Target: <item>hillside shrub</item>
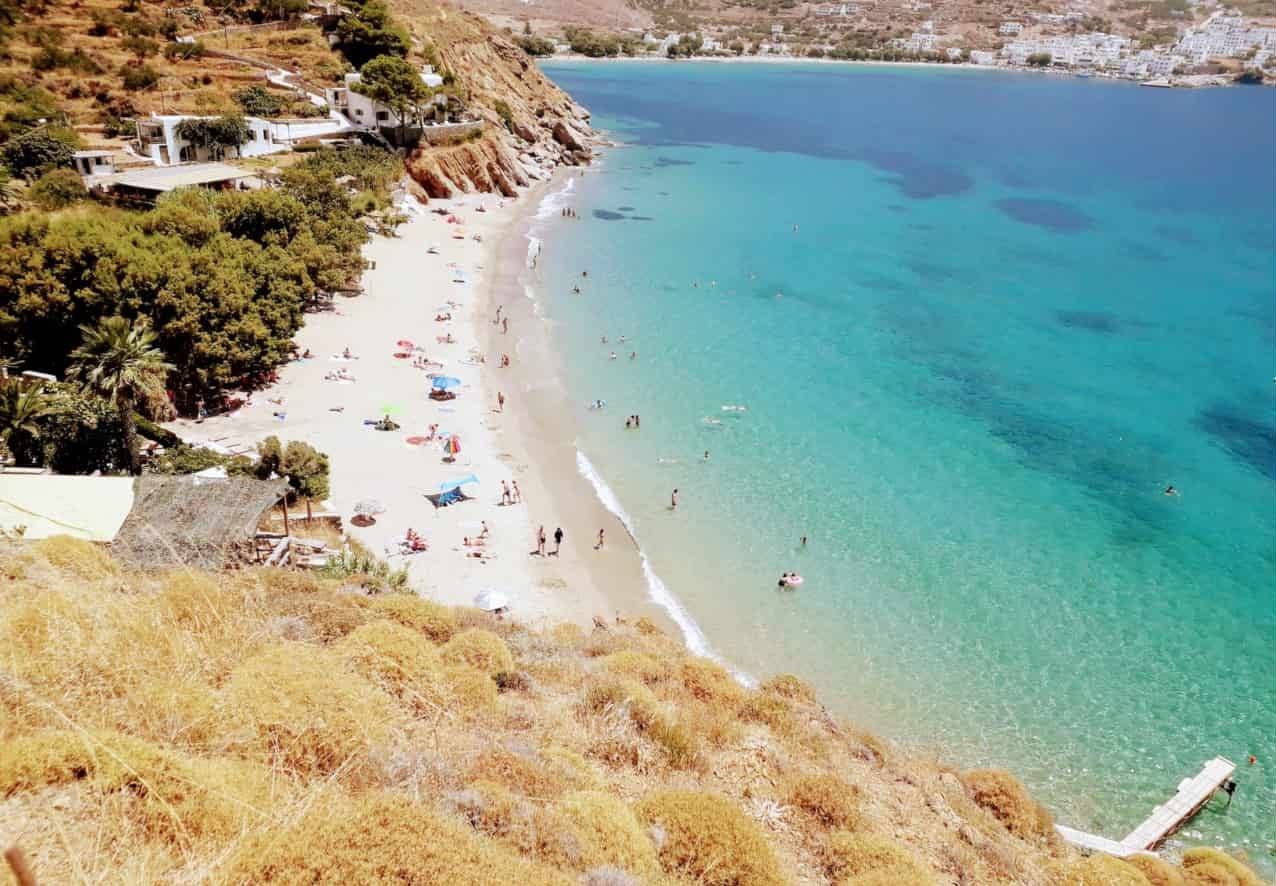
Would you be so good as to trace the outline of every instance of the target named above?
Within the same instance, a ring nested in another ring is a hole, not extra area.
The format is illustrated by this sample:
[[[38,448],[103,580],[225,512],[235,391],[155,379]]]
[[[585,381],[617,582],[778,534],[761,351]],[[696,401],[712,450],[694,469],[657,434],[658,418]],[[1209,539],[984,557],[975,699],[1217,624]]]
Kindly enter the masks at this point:
[[[813,773],[795,778],[789,786],[787,794],[788,804],[808,815],[821,827],[833,829],[856,829],[860,819],[860,793],[858,788],[848,784],[834,775],[823,773]]]
[[[274,644],[238,666],[232,673],[225,690],[228,712],[234,724],[234,744],[245,754],[305,777],[329,775],[340,769],[358,769],[357,763],[386,735],[396,717],[396,709],[388,696],[346,669],[338,655],[323,649],[292,644]]]
[[[1245,863],[1222,851],[1206,847],[1188,849],[1183,855],[1181,865],[1185,873],[1185,878],[1189,886],[1234,886],[1263,886],[1262,880]]]
[[[784,881],[775,857],[761,829],[730,801],[718,795],[683,791],[662,791],[648,795],[636,807],[637,816],[646,824],[659,827],[663,836],[658,849],[658,860],[666,874],[708,886],[780,886]]]
[[[1119,859],[1101,854],[1095,854],[1080,860],[1069,867],[1062,881],[1062,886],[1150,886],[1149,881],[1140,870]]]
[[[557,806],[570,825],[578,847],[575,865],[580,868],[589,869],[609,865],[646,878],[652,878],[659,869],[655,847],[633,811],[618,798],[598,791],[583,791],[566,794]]]
[[[78,140],[72,131],[45,128],[26,132],[11,139],[0,148],[0,159],[12,174],[33,180],[52,168],[71,166],[73,151],[78,147]]]
[[[1157,856],[1149,854],[1137,854],[1126,859],[1126,863],[1139,870],[1148,881],[1151,886],[1185,886],[1185,880],[1182,871]]]
[[[32,184],[27,195],[39,208],[49,211],[61,209],[88,198],[88,192],[79,174],[72,169],[56,168],[46,172]]]
[[[437,677],[441,668],[441,659],[437,648],[419,632],[382,618],[360,626],[336,644],[335,650],[365,678],[399,698],[410,701],[416,687]]]
[[[389,594],[372,599],[368,604],[373,611],[402,625],[422,633],[435,644],[447,643],[456,631],[456,622],[451,610],[444,606],[413,594]]]
[[[826,871],[835,882],[846,882],[850,878],[872,875],[886,878],[900,886],[928,886],[933,883],[933,876],[910,852],[889,839],[873,834],[840,831],[833,834],[823,846],[823,857]]]
[[[135,65],[126,64],[121,66],[118,72],[124,89],[133,92],[148,90],[158,84],[160,77],[159,73],[147,64]]]
[[[362,798],[317,804],[305,817],[244,844],[228,865],[227,880],[237,883],[373,883],[396,882],[432,884],[469,883],[571,885],[569,878],[522,859],[510,850],[480,840],[469,826],[443,817],[404,797],[374,794]]]
[[[442,648],[443,661],[453,665],[464,665],[491,675],[501,671],[513,670],[513,658],[504,641],[494,633],[481,629],[471,629],[462,632],[451,638]]]
[[[1054,839],[1053,819],[1049,812],[1031,797],[1022,784],[1011,774],[1003,770],[984,769],[967,771],[960,777],[971,798],[976,804],[990,812],[1011,834],[1028,841],[1050,840]]]

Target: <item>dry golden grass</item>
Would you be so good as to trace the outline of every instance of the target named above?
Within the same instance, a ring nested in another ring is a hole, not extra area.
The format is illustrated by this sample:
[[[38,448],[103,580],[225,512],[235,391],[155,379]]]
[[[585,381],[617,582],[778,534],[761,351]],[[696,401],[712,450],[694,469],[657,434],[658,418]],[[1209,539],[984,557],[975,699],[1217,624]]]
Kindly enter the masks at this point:
[[[474,628],[461,632],[450,639],[442,648],[443,659],[446,663],[459,666],[466,666],[490,674],[513,670],[513,657],[504,641],[494,633],[482,629]]]
[[[389,696],[346,668],[338,655],[323,649],[282,643],[267,648],[235,669],[226,687],[225,698],[230,729],[227,745],[237,753],[280,766],[302,777],[328,776],[340,769],[360,766],[371,748],[385,739],[401,714]]]
[[[527,886],[534,884],[570,884],[568,877],[523,859],[496,844],[480,840],[469,827],[401,796],[374,795],[359,799],[344,799],[319,806],[291,827],[263,834],[237,852],[222,880],[233,884],[286,883],[394,883],[448,884],[475,883]]]
[[[836,883],[856,882],[853,878],[874,877],[893,877],[892,882],[909,886],[933,883],[933,877],[927,868],[910,852],[896,843],[874,834],[839,831],[831,836],[824,845],[823,852],[825,867],[830,878]]]
[[[767,886],[785,883],[774,853],[762,830],[733,803],[721,796],[683,791],[665,791],[649,795],[637,805],[639,818],[660,831],[656,839],[660,864],[668,874],[708,886]]]
[[[1111,856],[1101,855],[1092,855],[1077,862],[1070,867],[1063,878],[1063,886],[1149,886],[1149,881],[1139,869]]]
[[[961,779],[975,803],[987,810],[1012,834],[1024,840],[1051,842],[1055,840],[1052,817],[1049,812],[1032,798],[1022,784],[1011,774],[1002,770],[985,769],[968,771],[962,775]]]
[[[910,886],[931,883],[931,863],[953,884],[1004,882],[1061,886],[1067,876],[1092,878],[1104,862],[1080,862],[1069,849],[1016,839],[972,798],[1040,825],[1032,799],[1000,778],[968,776],[966,789],[938,789],[980,835],[977,849],[931,808],[929,787],[945,783],[939,765],[914,759],[820,713],[805,684],[786,676],[746,691],[717,665],[696,659],[660,633],[622,624],[588,637],[574,626],[534,633],[470,610],[450,610],[408,595],[366,597],[330,580],[278,570],[140,575],[119,568],[90,546],[60,542],[0,549],[0,845],[19,844],[31,859],[40,882],[315,882],[578,883],[594,886],[809,883]],[[1228,856],[1195,852],[1182,879],[1138,867],[1152,884],[1254,886],[1243,867]],[[496,676],[529,674],[529,685],[498,695]]]
[[[1133,855],[1126,860],[1127,864],[1139,870],[1152,886],[1184,886],[1185,880],[1182,871],[1156,856],[1145,854]]]
[[[787,803],[809,816],[820,827],[835,829],[856,829],[860,822],[860,789],[846,783],[835,775],[821,772],[800,776],[790,783],[787,794]]]
[[[1183,855],[1181,864],[1184,870],[1186,883],[1193,886],[1264,886],[1258,876],[1241,861],[1226,853],[1216,849],[1202,847],[1188,850]]]
[[[815,693],[812,687],[794,675],[782,674],[769,679],[760,685],[761,691],[792,700],[810,703],[815,702]]]
[[[412,594],[390,594],[372,598],[368,605],[375,612],[404,626],[419,631],[436,644],[447,643],[456,631],[456,622],[450,610],[445,607]]]

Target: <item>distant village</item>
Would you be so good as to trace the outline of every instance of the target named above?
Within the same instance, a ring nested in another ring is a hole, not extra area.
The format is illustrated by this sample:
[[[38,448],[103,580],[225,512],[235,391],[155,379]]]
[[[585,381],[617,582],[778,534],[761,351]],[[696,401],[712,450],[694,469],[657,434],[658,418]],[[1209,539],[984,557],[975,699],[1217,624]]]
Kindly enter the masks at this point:
[[[1227,7],[1212,8],[1211,0],[1187,0],[1188,11],[1206,14],[1202,22],[1189,15],[1176,16],[1154,34],[1122,35],[1096,26],[1110,23],[1089,11],[1036,12],[981,28],[932,11],[931,2],[908,0],[905,11],[916,14],[912,30],[874,44],[852,39],[863,34],[853,23],[870,21],[875,0],[814,5],[803,22],[771,23],[768,32],[749,40],[738,28],[707,24],[694,33],[641,33],[640,55],[713,57],[750,56],[854,60],[939,62],[1063,72],[1079,75],[1134,79],[1153,86],[1201,86],[1246,81],[1276,80],[1276,24],[1260,24]],[[557,53],[571,53],[575,47],[568,42],[554,46]]]

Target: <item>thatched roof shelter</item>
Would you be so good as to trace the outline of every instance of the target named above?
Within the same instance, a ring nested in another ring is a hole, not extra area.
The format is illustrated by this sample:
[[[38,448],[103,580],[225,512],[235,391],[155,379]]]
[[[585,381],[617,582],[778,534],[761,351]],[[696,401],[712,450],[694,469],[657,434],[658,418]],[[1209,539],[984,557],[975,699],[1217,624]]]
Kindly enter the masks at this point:
[[[251,556],[253,539],[261,516],[287,494],[288,484],[282,480],[264,481],[246,477],[210,479],[193,476],[144,475],[136,480],[133,506],[111,546],[112,552],[122,561],[139,568],[162,568],[184,566],[214,570],[222,568],[238,556]]]

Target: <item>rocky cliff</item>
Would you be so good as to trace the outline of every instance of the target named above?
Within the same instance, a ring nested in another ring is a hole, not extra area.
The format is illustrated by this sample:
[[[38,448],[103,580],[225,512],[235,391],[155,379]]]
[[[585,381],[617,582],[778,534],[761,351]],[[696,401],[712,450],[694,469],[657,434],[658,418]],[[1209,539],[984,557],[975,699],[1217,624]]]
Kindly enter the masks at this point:
[[[424,47],[433,46],[444,70],[453,74],[463,91],[468,108],[482,116],[485,124],[483,137],[453,145],[420,145],[407,160],[408,171],[429,196],[447,196],[456,191],[488,191],[513,196],[515,188],[545,177],[554,166],[588,164],[594,135],[589,123],[589,113],[544,75],[530,57],[508,38],[478,17],[420,0],[399,0],[393,4],[397,18],[408,26],[416,43]]]

